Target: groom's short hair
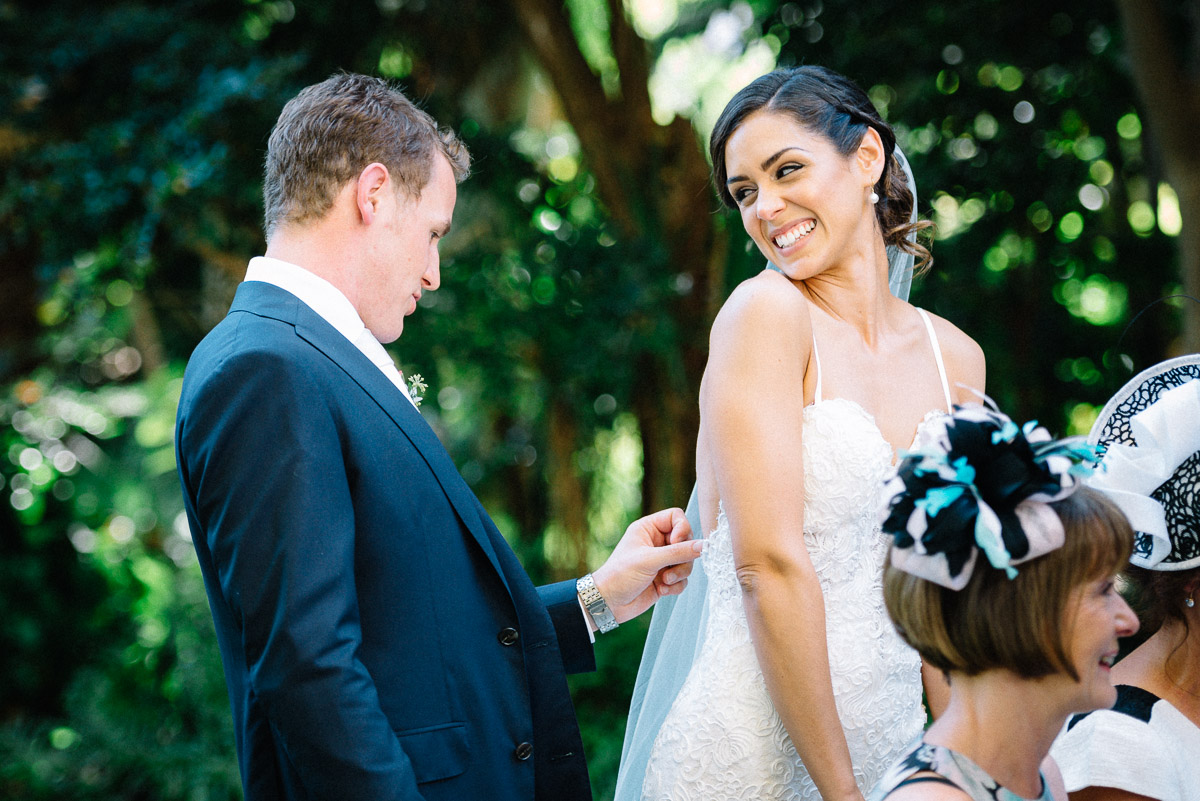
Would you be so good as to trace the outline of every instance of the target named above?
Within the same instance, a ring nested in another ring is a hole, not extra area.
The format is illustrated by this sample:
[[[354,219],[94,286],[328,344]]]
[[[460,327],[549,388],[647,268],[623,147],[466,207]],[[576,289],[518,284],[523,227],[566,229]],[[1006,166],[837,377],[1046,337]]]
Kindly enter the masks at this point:
[[[437,127],[436,121],[381,78],[342,72],[306,88],[285,105],[270,135],[264,171],[264,228],[268,241],[279,224],[301,224],[321,218],[332,206],[339,191],[370,163],[378,162],[386,166],[399,188],[416,198],[430,179],[434,155],[441,153],[450,164],[458,183],[468,175],[470,160],[466,147],[450,129]]]

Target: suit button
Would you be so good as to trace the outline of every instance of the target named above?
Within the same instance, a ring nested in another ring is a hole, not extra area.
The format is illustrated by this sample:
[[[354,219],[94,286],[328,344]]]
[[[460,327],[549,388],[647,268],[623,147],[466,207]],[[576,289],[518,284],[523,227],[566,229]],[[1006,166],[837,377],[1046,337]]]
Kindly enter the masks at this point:
[[[498,634],[498,639],[501,644],[505,646],[511,646],[517,643],[519,639],[519,633],[516,629],[509,627],[501,630]]]
[[[533,747],[531,743],[527,742],[522,742],[515,748],[513,753],[515,758],[520,761],[525,761],[529,759],[533,751]]]

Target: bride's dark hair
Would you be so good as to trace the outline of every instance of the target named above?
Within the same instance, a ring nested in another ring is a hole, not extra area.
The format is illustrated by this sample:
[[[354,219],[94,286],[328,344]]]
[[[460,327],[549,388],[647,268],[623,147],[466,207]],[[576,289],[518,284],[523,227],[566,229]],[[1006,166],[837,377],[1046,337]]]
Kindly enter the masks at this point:
[[[806,128],[827,138],[843,156],[849,156],[858,148],[868,127],[876,129],[885,150],[886,166],[874,189],[880,198],[876,206],[876,214],[885,243],[914,256],[918,263],[917,273],[924,272],[933,262],[928,249],[907,237],[933,225],[927,221],[911,222],[913,195],[907,185],[903,168],[894,154],[896,141],[894,132],[881,118],[867,95],[846,76],[820,66],[802,66],[775,70],[750,83],[731,99],[717,121],[710,138],[710,150],[716,191],[726,207],[737,208],[726,186],[725,151],[729,138],[749,115],[761,109],[789,114]]]

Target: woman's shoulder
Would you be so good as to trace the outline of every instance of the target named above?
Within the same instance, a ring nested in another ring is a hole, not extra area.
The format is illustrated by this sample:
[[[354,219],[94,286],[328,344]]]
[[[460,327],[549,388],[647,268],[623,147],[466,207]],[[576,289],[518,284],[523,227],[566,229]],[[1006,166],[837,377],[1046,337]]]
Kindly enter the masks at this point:
[[[1072,717],[1069,721],[1066,729],[1055,742],[1056,749],[1075,744],[1092,744],[1103,741],[1113,742],[1126,741],[1129,748],[1136,750],[1154,750],[1158,745],[1155,740],[1164,736],[1171,736],[1167,729],[1172,717],[1168,714],[1156,715],[1155,711],[1170,709],[1170,705],[1154,694],[1142,688],[1131,685],[1119,684],[1117,688],[1117,701],[1112,708],[1095,710]]]
[[[733,380],[722,385],[739,387],[737,391],[762,391],[764,387],[794,386],[793,381],[803,381],[812,346],[812,331],[808,300],[790,281],[778,273],[765,271],[738,285],[723,305],[712,325],[709,340],[709,352],[702,392],[712,384],[707,379],[710,372]]]
[[[971,798],[970,792],[963,786],[944,773],[947,767],[954,768],[949,751],[943,747],[926,743],[922,737],[898,760],[880,780],[870,796],[870,801],[915,801],[919,799],[933,799],[937,801],[963,801]]]
[[[945,365],[948,378],[957,402],[975,402],[979,400],[973,390],[981,393],[985,391],[986,375],[986,365],[983,350],[975,340],[951,322],[932,312],[925,310],[932,322]],[[960,389],[957,385],[961,385],[968,389]]]
[[[983,363],[984,356],[982,349],[974,339],[948,320],[928,310],[924,310],[931,320],[944,358],[948,364],[953,361],[967,365],[973,362]]]
[[[759,273],[742,281],[732,292],[722,308],[722,312],[729,311],[736,312],[746,307],[757,309],[777,309],[781,312],[800,313],[807,317],[808,311],[808,302],[799,288],[789,279],[774,270],[764,270]]]
[[[810,306],[800,290],[787,278],[772,270],[765,270],[741,282],[732,292],[719,311],[713,325],[713,337],[738,331],[772,333],[777,337],[783,334],[811,334]]]
[[[1072,793],[1087,787],[1103,786],[1160,798],[1171,797],[1169,788],[1175,783],[1172,777],[1188,775],[1191,765],[1181,763],[1176,745],[1180,732],[1166,731],[1151,723],[1150,707],[1143,708],[1143,701],[1134,692],[1131,707],[1128,689],[1138,690],[1119,685],[1118,709],[1102,709],[1072,718],[1068,727],[1053,743],[1051,753],[1061,772],[1067,790]]]

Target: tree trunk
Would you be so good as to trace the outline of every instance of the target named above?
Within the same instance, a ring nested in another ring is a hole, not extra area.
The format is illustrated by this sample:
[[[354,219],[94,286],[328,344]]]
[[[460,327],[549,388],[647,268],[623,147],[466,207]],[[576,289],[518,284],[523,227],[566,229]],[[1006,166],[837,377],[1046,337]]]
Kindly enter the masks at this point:
[[[707,333],[715,310],[714,297],[723,293],[725,249],[717,234],[708,165],[689,120],[678,118],[665,127],[652,119],[648,87],[650,62],[645,42],[634,31],[619,0],[608,0],[611,45],[619,70],[620,97],[609,98],[581,54],[562,0],[509,0],[527,44],[555,88],[567,119],[578,134],[587,167],[596,178],[597,192],[627,244],[653,238],[664,245],[665,260],[646,266],[657,273],[658,285],[686,287],[667,308],[677,339],[673,353],[642,357],[633,406],[641,429],[644,456],[643,507],[646,511],[685,503],[695,476],[695,442],[699,422],[697,394],[707,355]]]
[[[571,542],[575,556],[574,576],[586,574],[590,568],[588,559],[589,541],[587,520],[588,488],[581,478],[574,462],[574,454],[580,444],[577,424],[571,406],[560,399],[552,402],[549,415],[548,453],[550,481],[549,506],[550,517],[560,525]]]
[[[1179,239],[1179,267],[1183,292],[1200,299],[1200,179],[1200,153],[1195,146],[1194,133],[1200,126],[1200,83],[1183,68],[1183,60],[1163,12],[1161,0],[1117,0],[1136,86],[1144,106],[1148,123],[1153,128],[1167,178],[1179,197],[1182,227]],[[1200,352],[1200,303],[1185,303],[1182,310],[1184,323],[1181,347],[1182,352]],[[1189,49],[1196,48],[1198,37],[1193,29]],[[1191,2],[1193,20],[1197,17],[1197,2]]]
[[[1178,194],[1183,225],[1178,239],[1179,261],[1183,292],[1193,298],[1200,300],[1200,171],[1188,170],[1186,176],[1177,178],[1169,171],[1170,181]],[[1184,332],[1179,353],[1200,353],[1200,303],[1185,302],[1182,307],[1184,318]]]
[[[134,293],[130,306],[132,320],[129,337],[130,343],[140,354],[142,359],[141,369],[144,375],[150,375],[162,367],[166,362],[165,354],[160,327],[156,318],[154,308],[141,289]]]
[[[35,312],[37,308],[37,284],[34,268],[34,248],[27,248],[9,253],[5,269],[0,271],[0,383],[6,382],[14,377],[27,373],[38,360],[36,345],[39,328]]]

